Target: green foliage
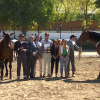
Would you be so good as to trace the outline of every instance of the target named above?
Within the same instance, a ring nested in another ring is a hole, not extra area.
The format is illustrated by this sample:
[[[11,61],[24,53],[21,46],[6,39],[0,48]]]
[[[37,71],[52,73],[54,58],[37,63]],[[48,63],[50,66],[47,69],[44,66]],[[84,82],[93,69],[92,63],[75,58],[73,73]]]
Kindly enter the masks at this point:
[[[86,41],[83,45],[82,43],[82,49],[96,49],[96,48],[90,41]]]
[[[27,27],[28,26],[32,26],[32,25],[37,23],[43,26],[46,26],[46,22],[49,22],[53,20],[54,18],[55,13],[54,8],[53,0],[1,0],[0,3],[0,23],[6,25],[4,24],[14,24],[16,26],[23,26]],[[12,20],[12,23],[11,22]]]
[[[100,8],[100,0],[95,0],[96,7],[99,8]]]

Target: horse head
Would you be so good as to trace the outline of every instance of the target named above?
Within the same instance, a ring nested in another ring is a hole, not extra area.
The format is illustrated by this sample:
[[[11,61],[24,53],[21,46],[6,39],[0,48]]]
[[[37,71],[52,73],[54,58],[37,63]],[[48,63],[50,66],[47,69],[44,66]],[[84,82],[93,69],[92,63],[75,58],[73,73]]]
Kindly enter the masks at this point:
[[[8,45],[11,39],[11,37],[9,37],[15,33],[9,33],[11,34],[6,33],[3,31],[4,38],[7,42],[7,46]]]
[[[79,44],[81,45],[89,39],[89,32],[86,30],[84,30],[77,41],[77,42],[81,43]]]

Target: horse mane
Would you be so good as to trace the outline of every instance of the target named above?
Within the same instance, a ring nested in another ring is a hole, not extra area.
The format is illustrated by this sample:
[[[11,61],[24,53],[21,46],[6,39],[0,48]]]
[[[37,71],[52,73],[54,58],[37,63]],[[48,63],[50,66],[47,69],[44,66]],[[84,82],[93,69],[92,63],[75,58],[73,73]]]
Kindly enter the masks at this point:
[[[100,41],[100,33],[89,31],[88,30],[89,33],[89,37],[95,40]]]

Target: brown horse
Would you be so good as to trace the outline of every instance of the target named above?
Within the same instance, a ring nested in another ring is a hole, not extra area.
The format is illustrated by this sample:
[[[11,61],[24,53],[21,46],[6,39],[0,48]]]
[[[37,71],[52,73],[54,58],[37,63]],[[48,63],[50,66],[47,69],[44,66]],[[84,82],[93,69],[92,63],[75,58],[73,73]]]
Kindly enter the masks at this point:
[[[1,41],[0,46],[0,54],[1,68],[1,79],[3,79],[3,75],[4,65],[4,61],[7,60],[8,60],[9,64],[10,72],[10,79],[12,79],[12,75],[11,71],[12,67],[13,53],[13,45],[11,44],[11,40],[10,35],[11,35],[14,33],[8,34],[4,32],[3,33],[5,36],[3,40]],[[8,46],[9,46],[9,47],[8,48]]]
[[[92,42],[92,44],[96,46],[97,52],[100,56],[100,34],[95,32],[89,31],[83,31],[83,33],[82,33],[77,41],[78,42],[80,42],[80,46],[81,45],[88,40]],[[99,70],[99,74],[97,78],[98,79],[100,79],[100,72]]]

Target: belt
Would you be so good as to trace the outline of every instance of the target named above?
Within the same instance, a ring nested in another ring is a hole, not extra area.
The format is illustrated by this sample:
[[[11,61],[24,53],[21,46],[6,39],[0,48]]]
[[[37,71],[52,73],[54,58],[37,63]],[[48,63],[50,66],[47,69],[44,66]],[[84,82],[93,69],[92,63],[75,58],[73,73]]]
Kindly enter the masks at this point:
[[[64,56],[68,56],[66,55],[61,55]]]

